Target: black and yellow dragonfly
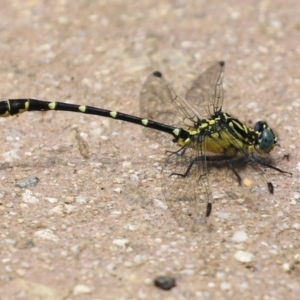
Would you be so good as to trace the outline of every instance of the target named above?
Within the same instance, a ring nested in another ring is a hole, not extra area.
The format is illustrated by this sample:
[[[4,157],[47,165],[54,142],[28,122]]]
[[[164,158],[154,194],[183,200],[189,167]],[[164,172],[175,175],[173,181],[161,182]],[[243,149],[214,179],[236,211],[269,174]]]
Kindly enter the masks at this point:
[[[252,129],[222,110],[224,96],[223,87],[224,62],[220,61],[209,66],[193,83],[186,93],[185,98],[178,97],[159,71],[153,72],[148,78],[142,88],[140,99],[140,112],[142,117],[133,116],[121,112],[83,105],[33,99],[12,99],[0,102],[0,117],[12,116],[28,111],[46,111],[50,110],[76,112],[112,118],[144,126],[146,135],[163,145],[167,150],[163,171],[167,180],[164,184],[164,188],[167,203],[180,225],[187,229],[194,230],[205,221],[212,211],[212,199],[210,189],[210,169],[224,166],[229,169],[240,185],[242,181],[239,170],[241,166],[244,168],[249,166],[263,173],[260,167],[267,167],[282,173],[289,173],[274,166],[270,161],[267,154],[271,151],[278,140],[276,135],[266,122],[262,121],[257,122]],[[269,193],[273,193],[274,189],[271,182],[265,181]]]

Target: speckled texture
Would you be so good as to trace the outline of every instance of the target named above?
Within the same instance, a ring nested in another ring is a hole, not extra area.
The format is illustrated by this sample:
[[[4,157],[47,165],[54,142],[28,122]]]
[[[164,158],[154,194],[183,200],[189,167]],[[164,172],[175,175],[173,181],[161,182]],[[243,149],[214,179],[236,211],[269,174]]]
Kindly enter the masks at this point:
[[[268,171],[268,176],[275,185],[275,195],[256,198],[240,188],[241,197],[237,200],[217,196],[225,182],[217,178],[212,187],[216,199],[208,226],[201,232],[186,232],[179,227],[166,206],[162,195],[159,164],[165,153],[152,141],[147,139],[138,126],[108,119],[65,112],[27,113],[14,118],[0,119],[1,131],[0,210],[1,214],[0,265],[0,299],[287,299],[298,299],[300,290],[300,218],[299,165],[300,55],[300,8],[297,0],[253,1],[194,1],[40,1],[2,0],[0,14],[0,56],[1,100],[30,97],[48,100],[82,103],[139,115],[139,92],[147,75],[157,69],[161,70],[179,93],[184,91],[203,63],[222,59],[226,61],[224,110],[246,122],[265,119],[279,135],[281,147],[275,147],[273,154],[280,167],[293,173],[293,178]],[[153,285],[153,279],[161,275],[176,277],[176,287],[169,291],[162,291]],[[36,186],[21,190],[15,183],[30,176],[36,176],[40,179]],[[281,159],[285,153],[290,155],[289,160]]]

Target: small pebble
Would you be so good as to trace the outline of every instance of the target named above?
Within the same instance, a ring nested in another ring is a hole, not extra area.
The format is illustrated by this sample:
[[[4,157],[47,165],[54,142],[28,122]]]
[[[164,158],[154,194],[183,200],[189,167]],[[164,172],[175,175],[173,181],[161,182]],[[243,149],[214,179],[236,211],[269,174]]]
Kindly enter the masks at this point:
[[[114,241],[113,239],[113,244],[118,246],[120,247],[124,247],[128,246],[129,242],[129,240],[127,239],[115,239]]]
[[[34,233],[34,236],[41,239],[46,240],[50,240],[54,242],[58,242],[59,241],[59,237],[55,235],[51,229],[41,229],[43,230],[39,230]]]
[[[129,268],[133,266],[133,263],[129,261],[125,261],[124,264],[124,266]]]
[[[130,161],[126,161],[122,163],[122,167],[126,167],[126,168],[130,167],[132,163]]]
[[[245,242],[248,238],[248,236],[246,232],[241,230],[234,232],[232,239],[234,242],[239,243]]]
[[[39,198],[34,195],[30,190],[26,189],[22,194],[22,199],[25,203],[29,203],[34,204],[39,202]]]
[[[130,180],[135,181],[139,180],[138,179],[138,176],[135,174],[131,174],[130,176]]]
[[[45,201],[46,199],[49,203],[53,204],[58,202],[58,199],[49,197],[45,197]]]
[[[21,275],[21,277],[25,275],[25,273],[26,273],[24,269],[17,269],[16,272],[20,277]]]
[[[217,217],[223,220],[228,220],[230,217],[230,213],[229,213],[222,211],[223,212],[219,211],[221,212],[217,212]]]
[[[159,288],[165,290],[169,290],[176,286],[176,281],[174,277],[168,276],[159,276],[154,279],[154,285]]]
[[[283,270],[286,272],[290,272],[291,270],[291,265],[288,263],[284,263],[282,266]]]
[[[10,245],[15,245],[16,244],[16,240],[14,239],[9,238],[5,239],[5,242]]]
[[[77,295],[87,294],[91,293],[92,289],[91,288],[87,286],[82,284],[79,284],[75,286],[73,290],[73,294],[76,296]]]
[[[77,196],[76,199],[76,203],[81,204],[86,204],[87,202],[87,201],[86,197],[82,196]]]
[[[56,206],[49,210],[48,213],[50,216],[54,215],[63,216],[64,214],[64,212],[63,205],[60,205]]]
[[[67,196],[64,201],[64,203],[69,204],[74,202],[75,200],[75,198],[70,196]]]
[[[20,181],[15,184],[16,187],[25,188],[30,186],[33,187],[37,185],[39,181],[39,178],[34,176],[33,176],[26,178]]]
[[[162,201],[158,199],[154,199],[154,202],[153,202],[156,207],[159,208],[164,209],[162,210],[167,210],[168,208],[168,206]]]
[[[116,178],[112,181],[115,183],[122,184],[124,181],[124,179],[122,178]]]
[[[108,273],[113,274],[115,273],[116,265],[112,263],[110,265],[109,263],[106,267],[107,272],[108,270]]]
[[[144,263],[145,261],[146,263],[147,257],[143,255],[138,254],[136,255],[135,256],[133,260],[136,265],[140,265]]]
[[[249,263],[253,261],[255,257],[252,253],[247,252],[239,250],[240,251],[238,251],[234,254],[234,258],[238,261],[244,263]]]
[[[227,282],[222,282],[220,286],[221,290],[226,291],[231,289],[231,284]]]

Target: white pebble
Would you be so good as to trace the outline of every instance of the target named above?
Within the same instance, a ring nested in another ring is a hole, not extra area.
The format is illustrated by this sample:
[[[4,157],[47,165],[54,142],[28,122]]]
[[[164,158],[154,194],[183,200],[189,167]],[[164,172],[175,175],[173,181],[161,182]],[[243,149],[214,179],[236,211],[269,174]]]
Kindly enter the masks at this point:
[[[243,282],[239,284],[239,288],[242,290],[246,290],[249,289],[249,285],[248,282]]]
[[[221,290],[226,291],[226,290],[230,290],[231,288],[231,284],[227,282],[222,282],[220,286]]]
[[[113,182],[116,183],[121,184],[125,181],[123,180],[125,179],[121,178],[118,177],[114,179]]]
[[[12,267],[10,265],[6,265],[5,268],[6,271],[8,272],[12,272]]]
[[[14,239],[7,238],[9,239],[5,239],[5,241],[7,244],[14,245],[16,244],[16,240]]]
[[[23,269],[17,269],[16,272],[20,277],[21,275],[21,277],[25,275],[26,271]]]
[[[106,269],[110,274],[114,274],[115,273],[116,265],[112,263],[110,265],[109,263],[106,267]]]
[[[113,211],[109,214],[112,215],[118,216],[122,214],[122,212],[120,211]]]
[[[124,266],[129,268],[132,267],[133,263],[129,261],[125,261],[124,264]]]
[[[195,274],[195,270],[191,269],[184,269],[180,271],[180,274],[189,276],[193,276]]]
[[[136,226],[132,225],[133,224],[128,224],[127,229],[131,231],[136,231],[137,230]]]
[[[255,258],[255,257],[252,253],[239,250],[240,251],[238,251],[234,254],[234,258],[238,261],[244,263],[248,263],[252,262]]]
[[[300,228],[300,223],[294,223],[292,226],[294,229],[299,230]]]
[[[136,255],[135,256],[133,260],[135,264],[140,265],[144,263],[147,259],[146,256],[138,254]]]
[[[300,262],[300,254],[296,253],[298,254],[293,255],[295,256],[293,257],[296,263]]]
[[[130,176],[130,180],[135,181],[139,180],[138,179],[138,176],[135,174],[131,174]]]
[[[52,230],[48,229],[44,229],[42,230],[36,231],[34,235],[35,237],[40,238],[44,240],[50,240],[54,242],[58,242],[59,241],[59,237],[55,236]]]
[[[50,203],[53,204],[58,202],[58,199],[49,197],[44,198]]]
[[[66,204],[64,206],[64,212],[68,214],[70,214],[74,211],[76,207],[74,205],[70,205]]]
[[[154,199],[154,202],[153,202],[155,206],[155,207],[160,208],[164,210],[167,210],[168,208],[168,206],[162,201],[158,199]]]
[[[22,268],[27,268],[27,270],[30,266],[30,264],[28,262],[24,261],[22,261],[21,264]]]
[[[291,271],[291,267],[289,263],[284,263],[282,266],[283,270],[286,272],[290,272]]]
[[[216,274],[216,278],[224,278],[226,274],[224,274],[226,273],[222,271],[218,271]]]
[[[244,198],[240,198],[236,199],[236,202],[240,204],[242,204],[246,201],[245,200]]]
[[[221,212],[217,212],[217,217],[224,220],[228,220],[230,218],[230,214],[226,212],[222,211],[223,212],[219,211]]]
[[[118,246],[120,247],[124,247],[128,246],[129,242],[129,240],[127,239],[115,239],[114,241],[113,239],[113,244]]]
[[[32,203],[30,204],[38,203],[39,201],[39,200],[31,191],[26,189],[22,195],[22,200],[26,203]]]
[[[116,193],[121,193],[122,191],[122,189],[120,188],[116,188],[112,190]]]
[[[73,290],[73,294],[76,295],[88,294],[91,293],[92,289],[91,288],[87,286],[82,284],[79,284],[75,286]]]
[[[246,232],[241,230],[234,232],[232,239],[234,242],[239,243],[245,242],[248,238],[248,236]]]
[[[126,167],[127,168],[131,166],[133,164],[129,161],[126,161],[122,163],[122,167]]]
[[[56,206],[49,210],[48,213],[50,216],[55,215],[63,216],[64,212],[63,211],[63,206],[61,205],[57,205],[59,206]]]
[[[86,197],[82,196],[77,196],[76,199],[76,203],[81,204],[86,204],[87,202]]]
[[[300,193],[296,192],[294,192],[294,198],[295,200],[299,200],[300,198]]]

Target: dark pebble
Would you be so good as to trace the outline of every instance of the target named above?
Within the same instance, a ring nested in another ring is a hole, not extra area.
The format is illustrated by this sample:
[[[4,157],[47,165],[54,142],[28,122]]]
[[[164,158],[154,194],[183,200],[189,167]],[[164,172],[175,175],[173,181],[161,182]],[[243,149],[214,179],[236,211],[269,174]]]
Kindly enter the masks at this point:
[[[169,290],[174,287],[176,286],[176,281],[174,277],[168,276],[159,276],[154,279],[154,285],[159,288],[165,290]]]
[[[39,181],[39,178],[34,176],[30,177],[24,179],[20,181],[15,184],[16,187],[25,188],[29,186],[36,186]]]

